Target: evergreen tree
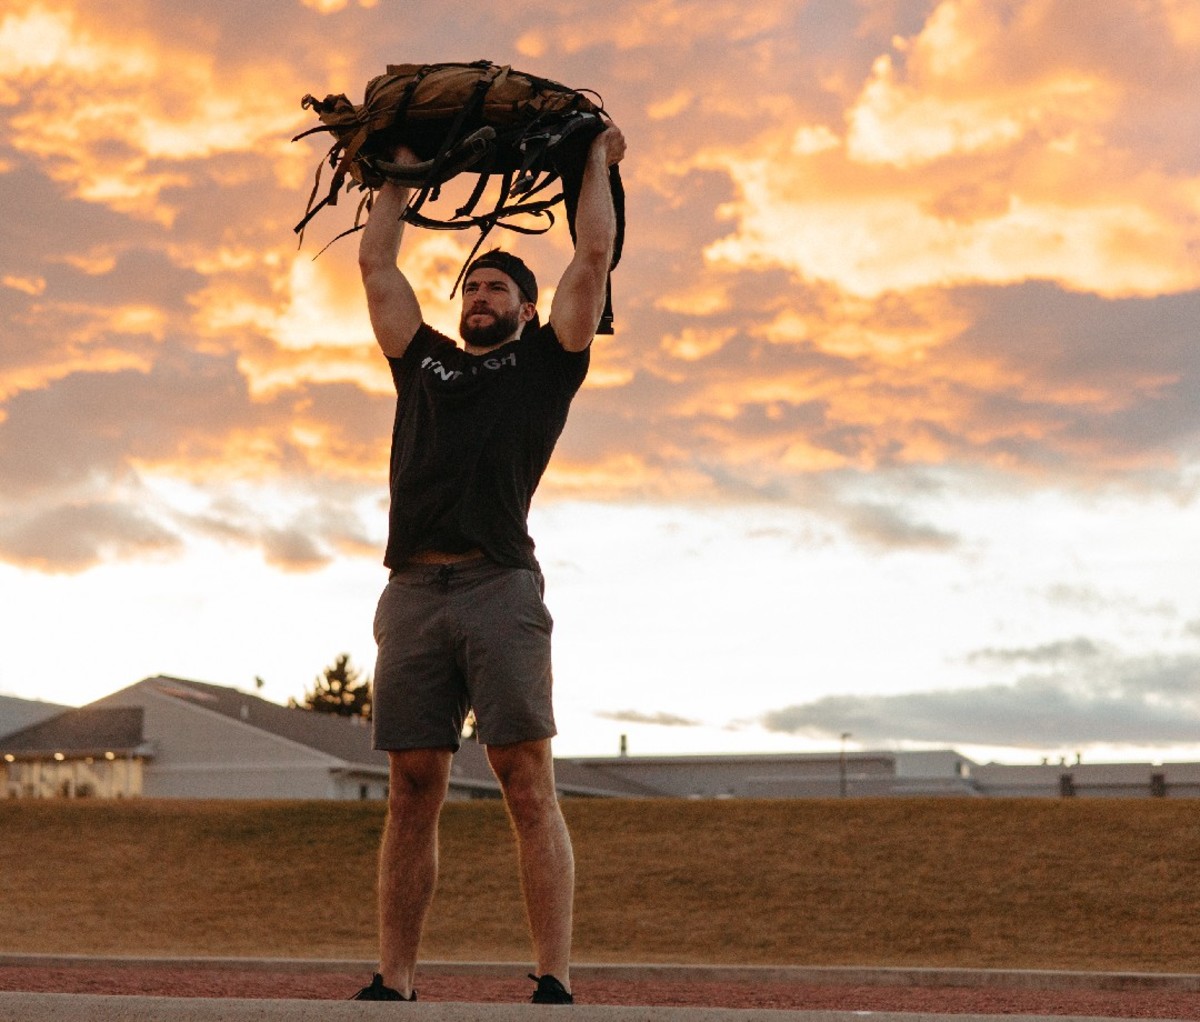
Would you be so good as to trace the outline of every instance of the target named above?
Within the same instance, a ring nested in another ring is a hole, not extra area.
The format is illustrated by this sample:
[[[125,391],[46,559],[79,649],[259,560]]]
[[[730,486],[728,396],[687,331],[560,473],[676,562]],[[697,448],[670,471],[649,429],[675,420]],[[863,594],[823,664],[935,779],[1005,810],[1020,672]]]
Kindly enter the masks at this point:
[[[349,717],[362,717],[370,720],[372,712],[370,678],[361,680],[361,672],[352,666],[348,654],[342,654],[314,680],[312,688],[306,690],[303,701],[299,703],[294,699],[289,700],[289,706]]]

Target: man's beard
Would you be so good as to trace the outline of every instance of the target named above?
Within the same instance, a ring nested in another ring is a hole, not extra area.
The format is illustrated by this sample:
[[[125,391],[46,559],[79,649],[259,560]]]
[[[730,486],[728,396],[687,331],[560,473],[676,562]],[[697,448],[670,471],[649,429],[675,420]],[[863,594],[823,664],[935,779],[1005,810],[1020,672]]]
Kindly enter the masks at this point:
[[[494,318],[487,322],[476,325],[470,324],[471,313],[465,311],[460,320],[460,335],[466,343],[474,347],[485,348],[500,344],[510,339],[520,327],[519,309],[505,311],[498,311],[493,313]]]

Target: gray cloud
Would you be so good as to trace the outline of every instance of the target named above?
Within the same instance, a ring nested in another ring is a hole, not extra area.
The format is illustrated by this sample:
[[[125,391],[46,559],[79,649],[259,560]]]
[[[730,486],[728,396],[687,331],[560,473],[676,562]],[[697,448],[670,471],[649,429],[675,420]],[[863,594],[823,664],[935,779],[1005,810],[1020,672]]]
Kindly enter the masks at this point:
[[[1072,639],[1053,642],[1034,647],[1005,649],[1001,648],[988,648],[971,652],[966,658],[968,662],[993,662],[1001,664],[1026,663],[1037,664],[1055,664],[1068,663],[1100,657],[1105,648],[1085,636]]]
[[[0,502],[8,524],[0,533],[0,558],[47,570],[84,570],[100,561],[180,552],[187,532],[261,548],[269,562],[293,570],[309,570],[326,564],[335,552],[376,553],[380,542],[359,519],[354,503],[386,489],[386,456],[392,401],[348,383],[310,384],[278,392],[268,401],[254,401],[234,356],[203,354],[170,342],[159,347],[148,371],[77,372],[9,399],[0,428]],[[227,463],[227,445],[234,437],[252,437],[260,463],[249,467],[257,479],[286,479],[293,507],[287,523],[273,523],[263,508],[228,502],[222,497],[235,477]],[[190,479],[203,478],[212,498],[209,510],[201,513],[156,508],[154,521],[147,517],[148,496],[139,482],[149,466]],[[320,429],[325,442],[313,452],[291,440],[293,427]]]
[[[702,722],[665,712],[651,713],[634,710],[613,711],[597,712],[596,716],[605,719],[619,722],[654,725],[668,727],[698,727]]]
[[[1013,684],[889,695],[836,695],[766,713],[761,722],[770,730],[830,738],[849,731],[861,742],[884,743],[907,741],[1035,748],[1097,744],[1163,745],[1200,742],[1200,654],[1101,659],[1098,645],[1077,639],[1032,650],[1014,651],[1013,660],[1075,662],[1071,671],[1022,678]]]
[[[952,533],[928,524],[912,520],[898,507],[868,504],[849,506],[846,510],[847,523],[853,535],[888,548],[924,548],[936,550],[950,550],[958,544],[958,538]]]
[[[1010,431],[1010,441],[993,441],[1003,452],[1030,464],[1052,464],[1065,472],[1077,467],[1092,470],[1108,456],[1117,464],[1129,458],[1194,452],[1200,432],[1197,408],[1200,395],[1200,350],[1197,346],[1195,324],[1200,321],[1200,291],[1152,298],[1110,299],[1070,292],[1045,282],[1032,282],[1010,287],[964,290],[961,295],[975,322],[954,342],[948,354],[1001,360],[1023,379],[1037,381],[1044,392],[1093,390],[1121,400],[1063,401],[1033,398],[1019,389],[977,392],[971,397],[977,421]],[[1022,421],[1042,424],[1034,434],[1018,432]],[[1080,454],[1092,455],[1080,465]]]
[[[331,556],[315,542],[312,535],[302,530],[293,528],[281,529],[268,528],[262,531],[263,546],[268,562],[285,569],[295,571],[318,570],[330,562]]]
[[[37,514],[15,520],[6,520],[0,527],[0,559],[54,573],[78,573],[106,560],[180,553],[183,545],[180,537],[134,507],[110,502],[59,506]]]
[[[96,476],[112,478],[125,474],[132,459],[171,460],[188,447],[194,458],[220,458],[223,433],[238,425],[250,425],[255,417],[241,376],[233,359],[210,357],[168,345],[148,373],[135,370],[73,374],[40,390],[19,393],[6,403],[7,417],[0,424],[0,485],[8,499],[69,487]]]
[[[309,485],[304,505],[283,524],[271,524],[265,520],[262,510],[244,501],[225,496],[214,499],[203,513],[176,516],[182,531],[212,538],[223,543],[260,549],[268,563],[288,571],[299,572],[318,570],[331,562],[336,554],[345,553],[361,556],[381,556],[382,536],[373,534],[352,505],[365,496],[382,495],[382,489],[343,482]],[[378,525],[381,529],[384,516],[381,508]]]
[[[1058,606],[1083,610],[1092,613],[1116,610],[1127,615],[1150,616],[1172,619],[1177,613],[1177,608],[1170,600],[1148,600],[1124,594],[1115,595],[1093,587],[1060,583],[1048,587],[1045,594],[1050,603]]]

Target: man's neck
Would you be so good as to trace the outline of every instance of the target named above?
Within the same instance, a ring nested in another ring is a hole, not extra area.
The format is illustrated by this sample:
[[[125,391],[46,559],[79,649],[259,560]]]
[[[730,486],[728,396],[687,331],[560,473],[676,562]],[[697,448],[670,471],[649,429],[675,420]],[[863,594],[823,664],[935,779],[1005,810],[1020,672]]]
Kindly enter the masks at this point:
[[[468,354],[477,356],[481,355],[485,355],[518,339],[522,336],[524,325],[523,323],[520,328],[509,337],[502,341],[495,344],[484,347],[478,346],[464,340],[464,351]]]

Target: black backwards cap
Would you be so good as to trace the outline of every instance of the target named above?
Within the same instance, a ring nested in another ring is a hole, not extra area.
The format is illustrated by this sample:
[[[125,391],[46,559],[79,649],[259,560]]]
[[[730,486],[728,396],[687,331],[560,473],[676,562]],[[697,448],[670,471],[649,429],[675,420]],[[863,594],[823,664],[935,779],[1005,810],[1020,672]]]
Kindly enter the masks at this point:
[[[468,268],[464,279],[470,276],[476,269],[489,268],[498,270],[509,276],[516,284],[525,300],[536,305],[538,297],[538,285],[534,274],[520,258],[498,248],[485,253],[474,260]]]

